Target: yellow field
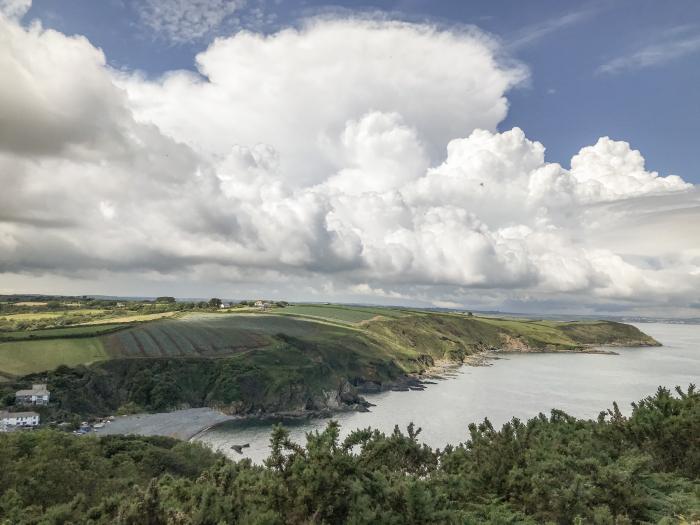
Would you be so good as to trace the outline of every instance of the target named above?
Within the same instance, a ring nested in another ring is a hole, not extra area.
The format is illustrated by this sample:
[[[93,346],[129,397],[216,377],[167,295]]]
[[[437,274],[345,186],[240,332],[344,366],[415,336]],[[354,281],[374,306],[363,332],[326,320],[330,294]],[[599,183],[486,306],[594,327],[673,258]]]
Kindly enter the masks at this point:
[[[14,375],[22,375],[54,369],[60,365],[75,366],[81,364],[87,364],[109,358],[100,340],[96,338],[77,338],[75,339],[61,339],[8,342],[0,343],[0,371]]]
[[[76,310],[49,312],[25,313],[11,314],[3,316],[6,319],[12,321],[18,321],[46,319],[52,319],[68,315],[102,315],[107,310],[99,309],[76,309]]]

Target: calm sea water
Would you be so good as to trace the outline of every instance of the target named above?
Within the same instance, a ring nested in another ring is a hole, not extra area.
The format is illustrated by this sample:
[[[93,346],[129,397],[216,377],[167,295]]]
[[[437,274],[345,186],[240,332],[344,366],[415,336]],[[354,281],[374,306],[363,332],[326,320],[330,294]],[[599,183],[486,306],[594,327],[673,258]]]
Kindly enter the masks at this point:
[[[376,405],[367,413],[345,413],[333,417],[341,423],[343,436],[354,429],[372,427],[389,433],[397,423],[403,430],[411,421],[422,428],[421,440],[434,447],[443,447],[449,443],[455,444],[466,440],[468,423],[481,421],[486,417],[499,426],[513,417],[526,419],[556,407],[580,418],[596,418],[600,411],[612,406],[612,400],[617,401],[623,412],[631,412],[630,403],[653,393],[659,385],[670,387],[700,382],[700,325],[645,323],[636,326],[665,345],[661,347],[616,349],[620,355],[578,354],[511,354],[494,362],[490,367],[461,367],[456,378],[441,381],[423,391],[387,392],[365,397]],[[259,463],[268,455],[270,430],[273,422],[246,422],[227,422],[204,433],[198,439],[235,459],[249,457]],[[294,440],[304,444],[306,432],[324,429],[328,419],[311,419],[303,421],[284,421]],[[242,455],[230,449],[232,444],[240,445],[250,443]]]

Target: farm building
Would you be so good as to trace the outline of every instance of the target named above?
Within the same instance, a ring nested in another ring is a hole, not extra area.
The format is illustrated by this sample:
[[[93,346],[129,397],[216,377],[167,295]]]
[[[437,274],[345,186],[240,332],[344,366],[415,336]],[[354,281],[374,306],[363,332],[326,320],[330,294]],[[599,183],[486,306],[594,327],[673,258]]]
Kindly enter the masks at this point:
[[[39,425],[40,417],[38,413],[34,412],[12,412],[0,411],[0,430],[6,431],[21,427],[34,427]]]
[[[50,398],[50,393],[47,389],[47,384],[33,384],[31,389],[17,391],[15,395],[15,403],[19,405],[48,405]]]

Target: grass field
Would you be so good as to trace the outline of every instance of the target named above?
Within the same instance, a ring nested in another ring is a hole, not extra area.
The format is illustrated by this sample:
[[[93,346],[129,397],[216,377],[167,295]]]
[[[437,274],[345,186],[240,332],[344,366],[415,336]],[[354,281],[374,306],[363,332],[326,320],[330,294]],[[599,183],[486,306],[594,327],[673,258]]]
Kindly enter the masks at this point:
[[[150,314],[142,314],[126,315],[115,317],[110,317],[101,319],[93,320],[87,323],[83,323],[80,325],[93,325],[106,324],[121,323],[142,322],[173,317],[178,315],[180,312],[171,311],[166,312],[162,312]]]
[[[108,323],[81,325],[74,325],[65,327],[26,331],[0,332],[0,341],[24,341],[64,338],[77,338],[97,336],[112,332],[126,326],[122,323],[116,323],[113,321]]]
[[[9,321],[31,321],[43,319],[53,319],[66,316],[77,315],[95,315],[93,316],[102,315],[106,310],[94,309],[77,309],[75,310],[71,310],[51,312],[24,313],[10,314],[0,317],[0,318],[4,318]]]
[[[352,329],[314,321],[283,316],[258,314],[225,315],[217,314],[190,314],[178,319],[155,321],[117,332],[104,338],[108,353],[114,357],[221,357],[235,354],[250,350],[274,345],[278,334],[321,341],[330,337],[349,337],[352,333]]]
[[[61,365],[74,366],[81,364],[86,364],[106,359],[108,356],[100,340],[96,338],[80,338],[78,339],[58,339],[35,341],[28,341],[6,342],[0,343],[0,370],[11,375],[24,375],[36,372],[53,369]]]
[[[646,340],[636,328],[618,323],[592,322],[561,323],[557,322],[474,317],[461,315],[376,307],[356,307],[333,305],[298,305],[263,313],[164,313],[128,316],[61,328],[0,333],[0,359],[0,373],[17,374],[49,370],[61,364],[73,365],[105,359],[140,358],[218,358],[235,356],[261,350],[272,350],[268,359],[280,360],[277,349],[291,345],[300,352],[305,346],[327,361],[335,362],[330,352],[343,356],[352,354],[370,368],[372,353],[380,363],[390,361],[410,372],[421,369],[428,358],[458,360],[479,350],[503,347],[509,337],[534,349],[572,349],[587,344],[621,344],[654,343],[653,339]],[[263,359],[258,351],[254,359]],[[342,364],[349,370],[350,364]]]
[[[577,343],[558,328],[561,323],[556,323],[549,321],[514,320],[510,319],[491,318],[479,318],[483,322],[499,328],[508,330],[523,337],[530,343],[552,344],[575,347]]]
[[[349,324],[358,324],[379,317],[396,318],[411,314],[408,314],[401,310],[392,308],[370,307],[361,307],[337,305],[293,305],[286,308],[272,311],[278,315],[303,316]]]

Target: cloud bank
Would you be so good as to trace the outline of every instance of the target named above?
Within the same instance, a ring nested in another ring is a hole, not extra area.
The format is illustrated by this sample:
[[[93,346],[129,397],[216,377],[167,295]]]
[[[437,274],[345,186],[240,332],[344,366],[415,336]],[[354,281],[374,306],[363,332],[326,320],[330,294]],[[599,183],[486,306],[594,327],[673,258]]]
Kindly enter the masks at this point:
[[[198,74],[175,70],[158,79],[108,69],[103,53],[82,37],[70,37],[37,25],[26,28],[0,16],[0,75],[13,81],[0,83],[0,287],[8,291],[54,283],[62,290],[149,294],[175,289],[179,295],[274,296],[296,299],[372,300],[493,307],[542,301],[573,309],[594,305],[684,309],[700,299],[700,241],[687,226],[700,217],[698,190],[675,175],[663,176],[646,168],[643,157],[627,143],[604,137],[572,157],[570,169],[547,161],[543,144],[529,140],[521,129],[497,131],[508,110],[507,92],[527,79],[528,69],[506,58],[499,44],[477,30],[445,30],[426,25],[361,19],[313,19],[300,28],[265,35],[244,31],[219,39],[197,57]],[[102,283],[102,290],[84,290],[88,284]]]

